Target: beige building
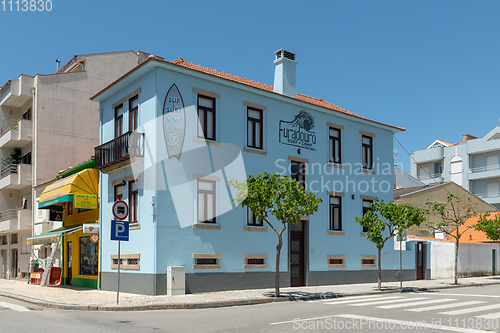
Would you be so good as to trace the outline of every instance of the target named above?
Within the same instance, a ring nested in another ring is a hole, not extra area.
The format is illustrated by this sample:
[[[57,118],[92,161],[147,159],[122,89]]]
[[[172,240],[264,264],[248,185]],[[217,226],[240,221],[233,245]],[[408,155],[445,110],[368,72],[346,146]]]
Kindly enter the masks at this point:
[[[448,194],[451,193],[457,196],[465,203],[470,199],[476,212],[480,213],[496,211],[496,208],[462,187],[453,182],[446,182],[444,183],[439,183],[400,188],[394,191],[394,198],[396,202],[406,203],[413,206],[423,209],[427,209],[428,208],[426,204],[428,201],[446,203]],[[420,227],[413,227],[408,230],[408,235],[431,238],[446,238],[446,235],[434,235],[434,231],[431,229],[426,227],[424,222]],[[434,214],[429,214],[426,216],[429,222],[437,222],[437,216]]]
[[[145,59],[150,55],[141,52],[126,51],[118,52],[82,55],[75,56],[53,74],[29,76],[21,74],[16,80],[10,80],[0,88],[0,157],[1,161],[0,180],[0,278],[12,279],[25,277],[28,270],[31,257],[44,259],[49,250],[40,244],[33,249],[26,245],[26,239],[31,236],[40,234],[61,226],[60,215],[53,211],[36,209],[37,194],[33,189],[44,189],[42,185],[52,180],[59,172],[88,159],[94,154],[94,147],[99,144],[99,120],[98,103],[89,101],[90,97]]]

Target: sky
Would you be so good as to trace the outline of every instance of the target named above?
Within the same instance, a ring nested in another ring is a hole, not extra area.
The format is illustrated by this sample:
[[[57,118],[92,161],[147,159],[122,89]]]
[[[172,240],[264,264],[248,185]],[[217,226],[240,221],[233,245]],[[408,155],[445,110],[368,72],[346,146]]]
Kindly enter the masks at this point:
[[[180,57],[191,62],[271,85],[274,77],[274,52],[282,47],[297,54],[297,92],[323,99],[359,115],[388,124],[404,127],[407,131],[394,135],[402,146],[394,140],[394,149],[398,151],[396,161],[409,173],[410,157],[405,151],[423,150],[436,139],[454,143],[462,141],[462,134],[483,136],[499,124],[500,52],[499,38],[500,34],[500,1],[418,0],[402,0],[256,1],[128,1],[83,1],[51,0],[51,11],[22,11],[22,1],[18,12],[15,1],[11,12],[9,3],[0,3],[0,85],[23,74],[48,74],[56,72],[56,58],[64,65],[73,55],[127,50],[144,51],[172,60]]]

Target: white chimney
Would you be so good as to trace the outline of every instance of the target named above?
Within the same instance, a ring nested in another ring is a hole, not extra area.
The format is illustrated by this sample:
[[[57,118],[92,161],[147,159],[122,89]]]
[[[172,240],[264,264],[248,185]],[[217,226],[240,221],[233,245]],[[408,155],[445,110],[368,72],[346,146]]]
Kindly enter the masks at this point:
[[[292,52],[282,49],[275,52],[276,58],[274,61],[275,65],[274,90],[273,88],[274,92],[278,93],[292,97],[296,98],[296,70],[295,66],[297,65],[296,54]]]

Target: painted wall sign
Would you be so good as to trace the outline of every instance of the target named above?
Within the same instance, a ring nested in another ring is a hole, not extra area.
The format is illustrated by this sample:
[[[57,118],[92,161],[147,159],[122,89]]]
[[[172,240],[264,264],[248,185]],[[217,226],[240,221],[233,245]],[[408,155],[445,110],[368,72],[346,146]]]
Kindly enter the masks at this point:
[[[294,118],[292,121],[280,120],[279,127],[279,142],[283,144],[316,151],[315,145],[317,140],[315,134],[312,130],[315,126],[314,122],[314,117],[309,113],[305,111],[300,111]]]
[[[90,234],[99,233],[100,228],[99,224],[95,224],[95,223],[93,224],[83,224],[83,233],[86,234]]]
[[[163,129],[166,146],[169,159],[174,156],[179,160],[182,150],[184,140],[186,121],[184,106],[182,97],[176,85],[174,83],[170,88],[165,99],[163,111]]]
[[[97,209],[97,195],[91,195],[87,194],[75,193],[74,196],[74,208],[83,209]]]

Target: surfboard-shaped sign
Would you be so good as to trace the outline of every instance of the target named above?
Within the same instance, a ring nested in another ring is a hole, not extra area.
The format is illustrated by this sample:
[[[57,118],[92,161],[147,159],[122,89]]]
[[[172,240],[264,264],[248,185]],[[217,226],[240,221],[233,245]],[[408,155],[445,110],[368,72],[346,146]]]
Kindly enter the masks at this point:
[[[176,85],[174,83],[170,88],[165,99],[163,111],[163,129],[166,146],[169,159],[175,156],[179,161],[182,151],[185,133],[185,121],[186,123],[185,111],[182,97]]]

